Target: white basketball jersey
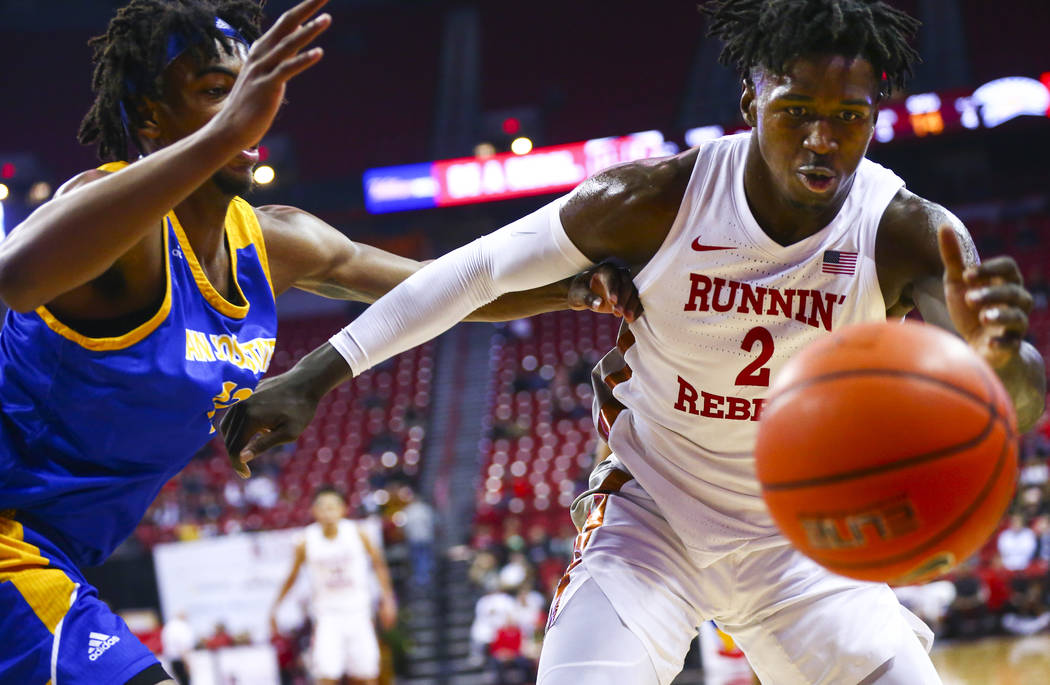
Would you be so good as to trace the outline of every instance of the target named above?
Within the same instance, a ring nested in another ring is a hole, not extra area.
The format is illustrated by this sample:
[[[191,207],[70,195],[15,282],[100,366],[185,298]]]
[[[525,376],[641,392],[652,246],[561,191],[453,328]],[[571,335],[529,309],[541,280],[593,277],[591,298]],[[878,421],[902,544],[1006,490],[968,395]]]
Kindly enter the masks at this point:
[[[354,522],[344,519],[338,523],[338,532],[335,538],[326,538],[320,523],[308,525],[304,532],[306,559],[312,590],[311,600],[314,616],[371,614],[371,569],[369,559],[358,528]]]
[[[886,319],[874,258],[877,228],[889,202],[905,184],[894,173],[866,159],[861,162],[848,197],[835,219],[818,233],[789,246],[780,246],[765,234],[753,217],[744,193],[743,172],[751,137],[748,132],[711,141],[702,145],[677,218],[659,251],[635,278],[645,315],[622,330],[617,346],[596,369],[596,423],[613,450],[655,501],[686,545],[713,558],[746,546],[756,548],[782,543],[760,497],[752,453],[762,409],[772,381],[784,363],[807,344],[849,323]]]

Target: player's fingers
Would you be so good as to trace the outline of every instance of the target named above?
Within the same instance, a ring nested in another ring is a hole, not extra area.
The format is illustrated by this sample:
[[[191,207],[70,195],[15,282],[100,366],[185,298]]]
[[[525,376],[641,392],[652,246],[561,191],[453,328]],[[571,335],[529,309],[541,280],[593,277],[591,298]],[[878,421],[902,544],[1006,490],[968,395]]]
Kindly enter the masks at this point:
[[[978,265],[973,265],[965,269],[964,277],[968,285],[972,285],[984,282],[993,283],[1014,283],[1019,284],[1023,283],[1023,278],[1016,262],[1012,257],[1000,256],[988,260]]]
[[[228,409],[220,423],[220,428],[228,454],[232,458],[239,452],[239,446],[243,444],[242,431],[245,418],[245,410],[243,404],[238,404]]]
[[[954,229],[949,225],[945,224],[938,227],[938,241],[941,258],[945,269],[945,281],[962,281],[965,264],[959,239]]]
[[[1025,336],[1025,332],[1028,331],[1028,315],[1015,307],[989,307],[981,310],[981,323],[987,326],[1000,327],[1003,331],[1002,335],[1019,340]]]
[[[982,309],[979,314],[980,321],[987,326],[998,326],[1008,333],[1014,334],[1022,338],[1028,328],[1029,322],[1027,314],[1019,308],[1010,306],[994,306]]]
[[[319,47],[315,47],[281,63],[272,73],[275,78],[282,81],[286,81],[317,63],[323,56],[323,50]]]
[[[981,308],[1005,305],[1018,308],[1026,313],[1031,311],[1033,304],[1033,296],[1019,284],[1009,283],[973,288],[968,290],[965,297],[967,304],[974,308]]]
[[[331,16],[326,13],[318,16],[297,29],[289,35],[284,37],[273,49],[264,54],[259,55],[259,63],[265,70],[271,70],[282,65],[285,61],[296,56],[298,52],[310,43],[319,35],[331,26]]]
[[[637,295],[637,291],[628,271],[617,269],[619,278],[617,285],[618,289],[617,295],[618,313],[622,315],[626,314],[626,308],[631,299]]]
[[[596,309],[602,305],[602,297],[594,292],[590,284],[593,278],[585,274],[579,274],[571,280],[567,297],[570,308],[575,310]]]
[[[588,284],[591,292],[602,299],[603,308],[607,311],[611,310],[614,304],[613,299],[614,295],[617,291],[615,284],[616,275],[610,265],[601,264],[593,268]]]
[[[307,0],[283,13],[278,18],[269,29],[262,34],[251,46],[250,55],[255,56],[265,56],[286,36],[298,28],[311,15],[327,4],[328,0]]]
[[[644,311],[637,291],[634,291],[631,295],[628,301],[624,306],[624,318],[630,323],[632,323],[638,319]]]
[[[290,441],[293,438],[280,426],[273,430],[263,429],[255,434],[248,442],[246,446],[240,451],[239,457],[242,463],[247,463],[263,452],[273,447]]]
[[[329,1],[327,0],[304,0],[297,5],[285,11],[274,23],[264,36],[281,36],[286,35],[302,24],[309,17],[315,13]]]

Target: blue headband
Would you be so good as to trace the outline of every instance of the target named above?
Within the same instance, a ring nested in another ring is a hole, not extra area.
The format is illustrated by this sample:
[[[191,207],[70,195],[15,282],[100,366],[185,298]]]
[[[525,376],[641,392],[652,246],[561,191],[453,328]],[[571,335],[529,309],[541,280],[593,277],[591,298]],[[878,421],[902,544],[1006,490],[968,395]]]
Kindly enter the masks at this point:
[[[169,37],[167,49],[167,61],[165,67],[176,59],[188,48],[195,44],[188,41],[184,36],[178,34],[174,34]],[[215,17],[215,26],[222,34],[239,42],[250,48],[250,43],[234,28],[219,17]]]
[[[165,68],[181,55],[187,49],[199,41],[190,42],[183,36],[179,34],[172,34],[168,40]],[[219,17],[214,17],[214,26],[224,35],[250,48],[250,43],[236,29]],[[124,126],[126,136],[129,140],[133,140],[130,130],[130,122],[124,102],[120,101],[118,105],[122,122]],[[134,83],[126,81],[127,90],[131,94],[135,94],[137,89]]]

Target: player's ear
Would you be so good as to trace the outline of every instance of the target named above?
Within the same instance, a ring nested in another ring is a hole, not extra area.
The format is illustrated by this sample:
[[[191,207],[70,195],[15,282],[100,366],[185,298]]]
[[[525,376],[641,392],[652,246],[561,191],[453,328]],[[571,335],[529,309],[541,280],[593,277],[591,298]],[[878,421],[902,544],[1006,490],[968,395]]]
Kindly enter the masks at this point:
[[[745,122],[749,126],[753,128],[757,125],[757,100],[755,86],[753,80],[749,77],[745,77],[742,82],[742,93],[740,103],[741,114]]]

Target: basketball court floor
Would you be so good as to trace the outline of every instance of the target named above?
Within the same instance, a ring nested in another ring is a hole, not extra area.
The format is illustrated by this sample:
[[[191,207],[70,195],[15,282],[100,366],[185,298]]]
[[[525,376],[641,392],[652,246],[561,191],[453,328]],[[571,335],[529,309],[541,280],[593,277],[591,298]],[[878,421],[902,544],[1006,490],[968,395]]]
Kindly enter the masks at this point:
[[[1029,637],[996,637],[964,642],[940,641],[934,647],[932,658],[944,685],[1050,685],[1050,634],[1041,634]],[[705,678],[703,673],[694,672],[683,672],[675,681],[673,685],[752,685],[747,678]]]
[[[931,656],[945,685],[1050,685],[1050,635],[1042,634],[1028,637],[1016,637],[988,638],[971,642],[943,642],[935,647]]]

